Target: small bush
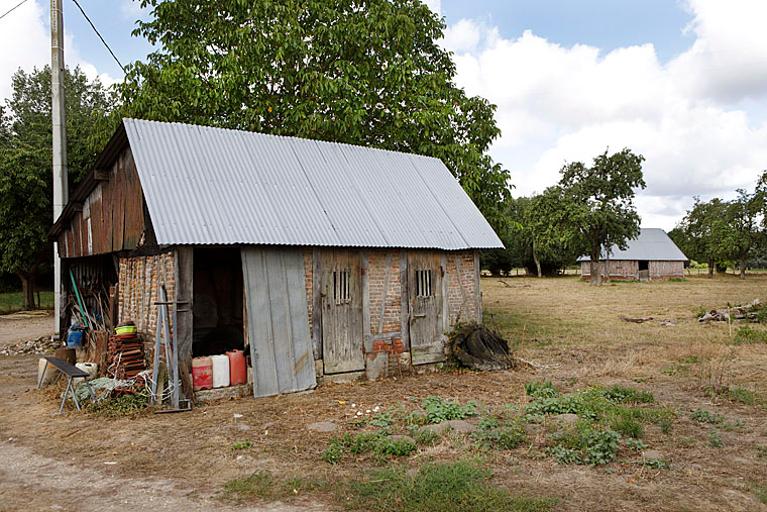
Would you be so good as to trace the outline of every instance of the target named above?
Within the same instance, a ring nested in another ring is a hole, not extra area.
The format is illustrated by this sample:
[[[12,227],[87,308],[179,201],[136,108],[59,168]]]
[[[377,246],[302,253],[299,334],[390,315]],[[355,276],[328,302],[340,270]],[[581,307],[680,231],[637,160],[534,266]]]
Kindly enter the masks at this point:
[[[414,411],[405,416],[405,421],[407,425],[414,426],[422,426],[428,424],[429,422],[426,414],[420,411]]]
[[[526,433],[522,423],[516,422],[506,425],[501,425],[497,419],[492,417],[486,417],[480,422],[477,429],[471,436],[479,447],[487,449],[491,449],[510,450],[516,448],[524,442],[526,438]]]
[[[723,418],[722,416],[708,411],[703,409],[696,409],[691,415],[691,419],[699,423],[715,424],[719,424],[723,422]]]
[[[649,468],[658,470],[663,469],[668,469],[670,466],[666,460],[660,459],[647,459],[642,461],[642,465]]]
[[[332,440],[327,448],[322,452],[321,457],[322,460],[330,464],[337,464],[342,458],[344,454],[344,448],[342,444],[337,440]]]
[[[235,450],[243,450],[248,449],[252,447],[252,442],[249,440],[245,440],[241,441],[237,441],[233,443],[232,448]]]
[[[451,400],[447,400],[437,396],[429,396],[423,400],[422,406],[426,414],[427,422],[434,424],[449,420],[463,419],[477,415],[477,406],[475,402],[471,401],[463,405],[457,402]]]
[[[394,422],[393,418],[391,414],[387,412],[382,412],[384,413],[379,413],[373,416],[373,418],[369,421],[369,425],[380,428],[387,428],[391,426]]]
[[[464,461],[440,464],[428,464],[421,466],[416,474],[410,476],[405,468],[389,468],[375,472],[368,480],[353,483],[350,488],[350,495],[343,505],[349,508],[362,511],[377,510],[391,512],[425,512],[429,511],[452,512],[482,512],[490,510],[516,512],[543,512],[551,510],[555,500],[519,497],[511,494],[508,490],[497,487],[490,482],[491,472],[472,463]]]
[[[608,429],[602,430],[596,429],[586,424],[579,424],[576,428],[554,434],[553,439],[554,445],[549,451],[558,462],[565,464],[599,465],[611,462],[616,456],[619,446],[620,435],[616,432]]]
[[[626,448],[632,451],[640,452],[647,448],[645,443],[638,439],[633,438],[629,438],[625,440],[625,444]]]
[[[380,438],[373,448],[374,453],[382,457],[394,456],[399,457],[407,456],[416,450],[416,445],[414,441],[406,438],[397,438],[395,439],[385,436]]]
[[[543,381],[541,382],[533,381],[525,384],[526,394],[533,398],[553,398],[558,397],[559,393],[550,381]]]

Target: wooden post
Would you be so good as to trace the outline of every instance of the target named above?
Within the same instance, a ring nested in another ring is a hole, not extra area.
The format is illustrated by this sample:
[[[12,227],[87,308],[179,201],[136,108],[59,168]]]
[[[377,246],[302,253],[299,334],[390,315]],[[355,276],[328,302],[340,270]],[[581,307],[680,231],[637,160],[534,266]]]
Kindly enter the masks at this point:
[[[175,252],[175,318],[176,324],[174,325],[178,355],[178,370],[183,394],[188,400],[193,398],[193,389],[190,377],[192,360],[193,322],[193,297],[194,251],[192,247],[178,247]]]

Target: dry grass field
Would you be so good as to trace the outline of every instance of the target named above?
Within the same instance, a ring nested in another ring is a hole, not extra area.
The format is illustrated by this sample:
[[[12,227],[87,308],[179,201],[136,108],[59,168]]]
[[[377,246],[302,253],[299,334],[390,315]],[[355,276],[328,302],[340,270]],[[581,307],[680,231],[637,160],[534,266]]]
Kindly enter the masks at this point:
[[[744,281],[721,275],[715,279],[693,278],[681,282],[615,283],[596,288],[574,278],[545,279],[515,278],[482,280],[487,323],[503,332],[525,364],[512,371],[479,373],[449,369],[421,375],[405,375],[380,381],[322,386],[313,392],[257,400],[245,399],[206,404],[190,413],[106,418],[90,413],[55,416],[55,390],[37,391],[33,389],[34,359],[18,357],[0,359],[0,453],[48,462],[47,478],[22,464],[12,474],[0,467],[0,510],[47,509],[54,503],[64,510],[84,510],[83,497],[100,506],[111,496],[111,487],[99,488],[100,479],[120,488],[128,509],[162,502],[190,509],[313,509],[406,511],[439,510],[636,511],[767,510],[767,327],[697,323],[697,310],[753,301],[767,295],[767,276],[754,276]],[[473,413],[466,420],[477,429],[472,435],[454,431],[425,436],[420,425],[428,421],[424,413],[449,416]],[[80,471],[91,482],[85,492],[51,485],[48,480],[67,470]],[[404,442],[380,443],[379,431],[411,436],[417,444],[413,450]],[[307,423],[333,421],[337,432],[309,432]],[[155,479],[163,481],[162,494],[146,482]],[[653,319],[641,323],[626,322],[622,317]],[[441,502],[446,493],[462,502]],[[424,404],[426,397],[441,397],[440,401]]]

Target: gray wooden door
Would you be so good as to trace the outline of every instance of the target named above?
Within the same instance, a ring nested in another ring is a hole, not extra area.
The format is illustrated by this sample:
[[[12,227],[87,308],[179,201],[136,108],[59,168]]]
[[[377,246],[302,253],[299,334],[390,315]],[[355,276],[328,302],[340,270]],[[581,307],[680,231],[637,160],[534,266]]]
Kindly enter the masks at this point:
[[[308,327],[308,311],[306,299],[303,253],[299,250],[276,248],[244,247],[241,251],[245,298],[247,336],[250,346],[253,374],[253,395],[259,397],[309,389],[317,386],[311,340]]]
[[[360,254],[344,251],[320,251],[321,290],[321,319],[324,372],[328,374],[358,371],[365,369],[363,346],[364,335],[363,326]]]
[[[408,256],[408,290],[410,305],[410,332],[411,356],[413,364],[421,364],[445,361],[445,354],[443,338],[443,314],[442,271],[439,255],[424,253],[413,253]]]

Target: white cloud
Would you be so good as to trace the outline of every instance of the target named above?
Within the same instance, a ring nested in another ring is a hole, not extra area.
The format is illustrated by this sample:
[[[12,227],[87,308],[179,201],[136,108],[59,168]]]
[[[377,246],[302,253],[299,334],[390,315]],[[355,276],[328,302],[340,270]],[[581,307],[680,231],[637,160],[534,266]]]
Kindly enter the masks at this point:
[[[441,0],[423,0],[423,1],[430,9],[436,13],[441,15],[442,12],[441,7]]]
[[[648,186],[637,202],[646,226],[672,227],[692,202],[692,195],[726,195],[738,187],[750,187],[767,160],[767,125],[760,115],[742,107],[767,90],[767,33],[759,25],[767,16],[767,3],[760,0],[725,2],[714,0],[689,0],[693,21],[688,28],[697,37],[689,49],[666,64],[659,61],[652,43],[615,49],[607,53],[586,45],[564,47],[528,32],[514,39],[502,38],[496,28],[471,20],[462,20],[448,28],[443,45],[456,53],[457,81],[471,94],[479,94],[498,105],[497,120],[504,133],[491,150],[496,158],[510,169],[519,194],[530,194],[557,182],[559,170],[566,161],[588,161],[608,147],[613,150],[629,147],[645,156],[645,176]]]
[[[120,10],[123,16],[131,21],[134,21],[146,18],[151,11],[151,7],[149,6],[142,8],[141,5],[140,0],[120,0]]]
[[[20,68],[30,72],[35,67],[40,68],[50,63],[50,40],[49,17],[47,3],[37,0],[26,2],[0,21],[0,48],[4,48],[0,53],[0,102],[11,95],[11,76]],[[88,77],[92,79],[98,76],[106,86],[117,81],[106,73],[100,73],[95,66],[81,56],[76,43],[70,33],[66,31],[66,18],[65,20],[65,64],[70,67],[79,66]],[[18,0],[0,0],[0,12],[4,12],[15,4]]]

